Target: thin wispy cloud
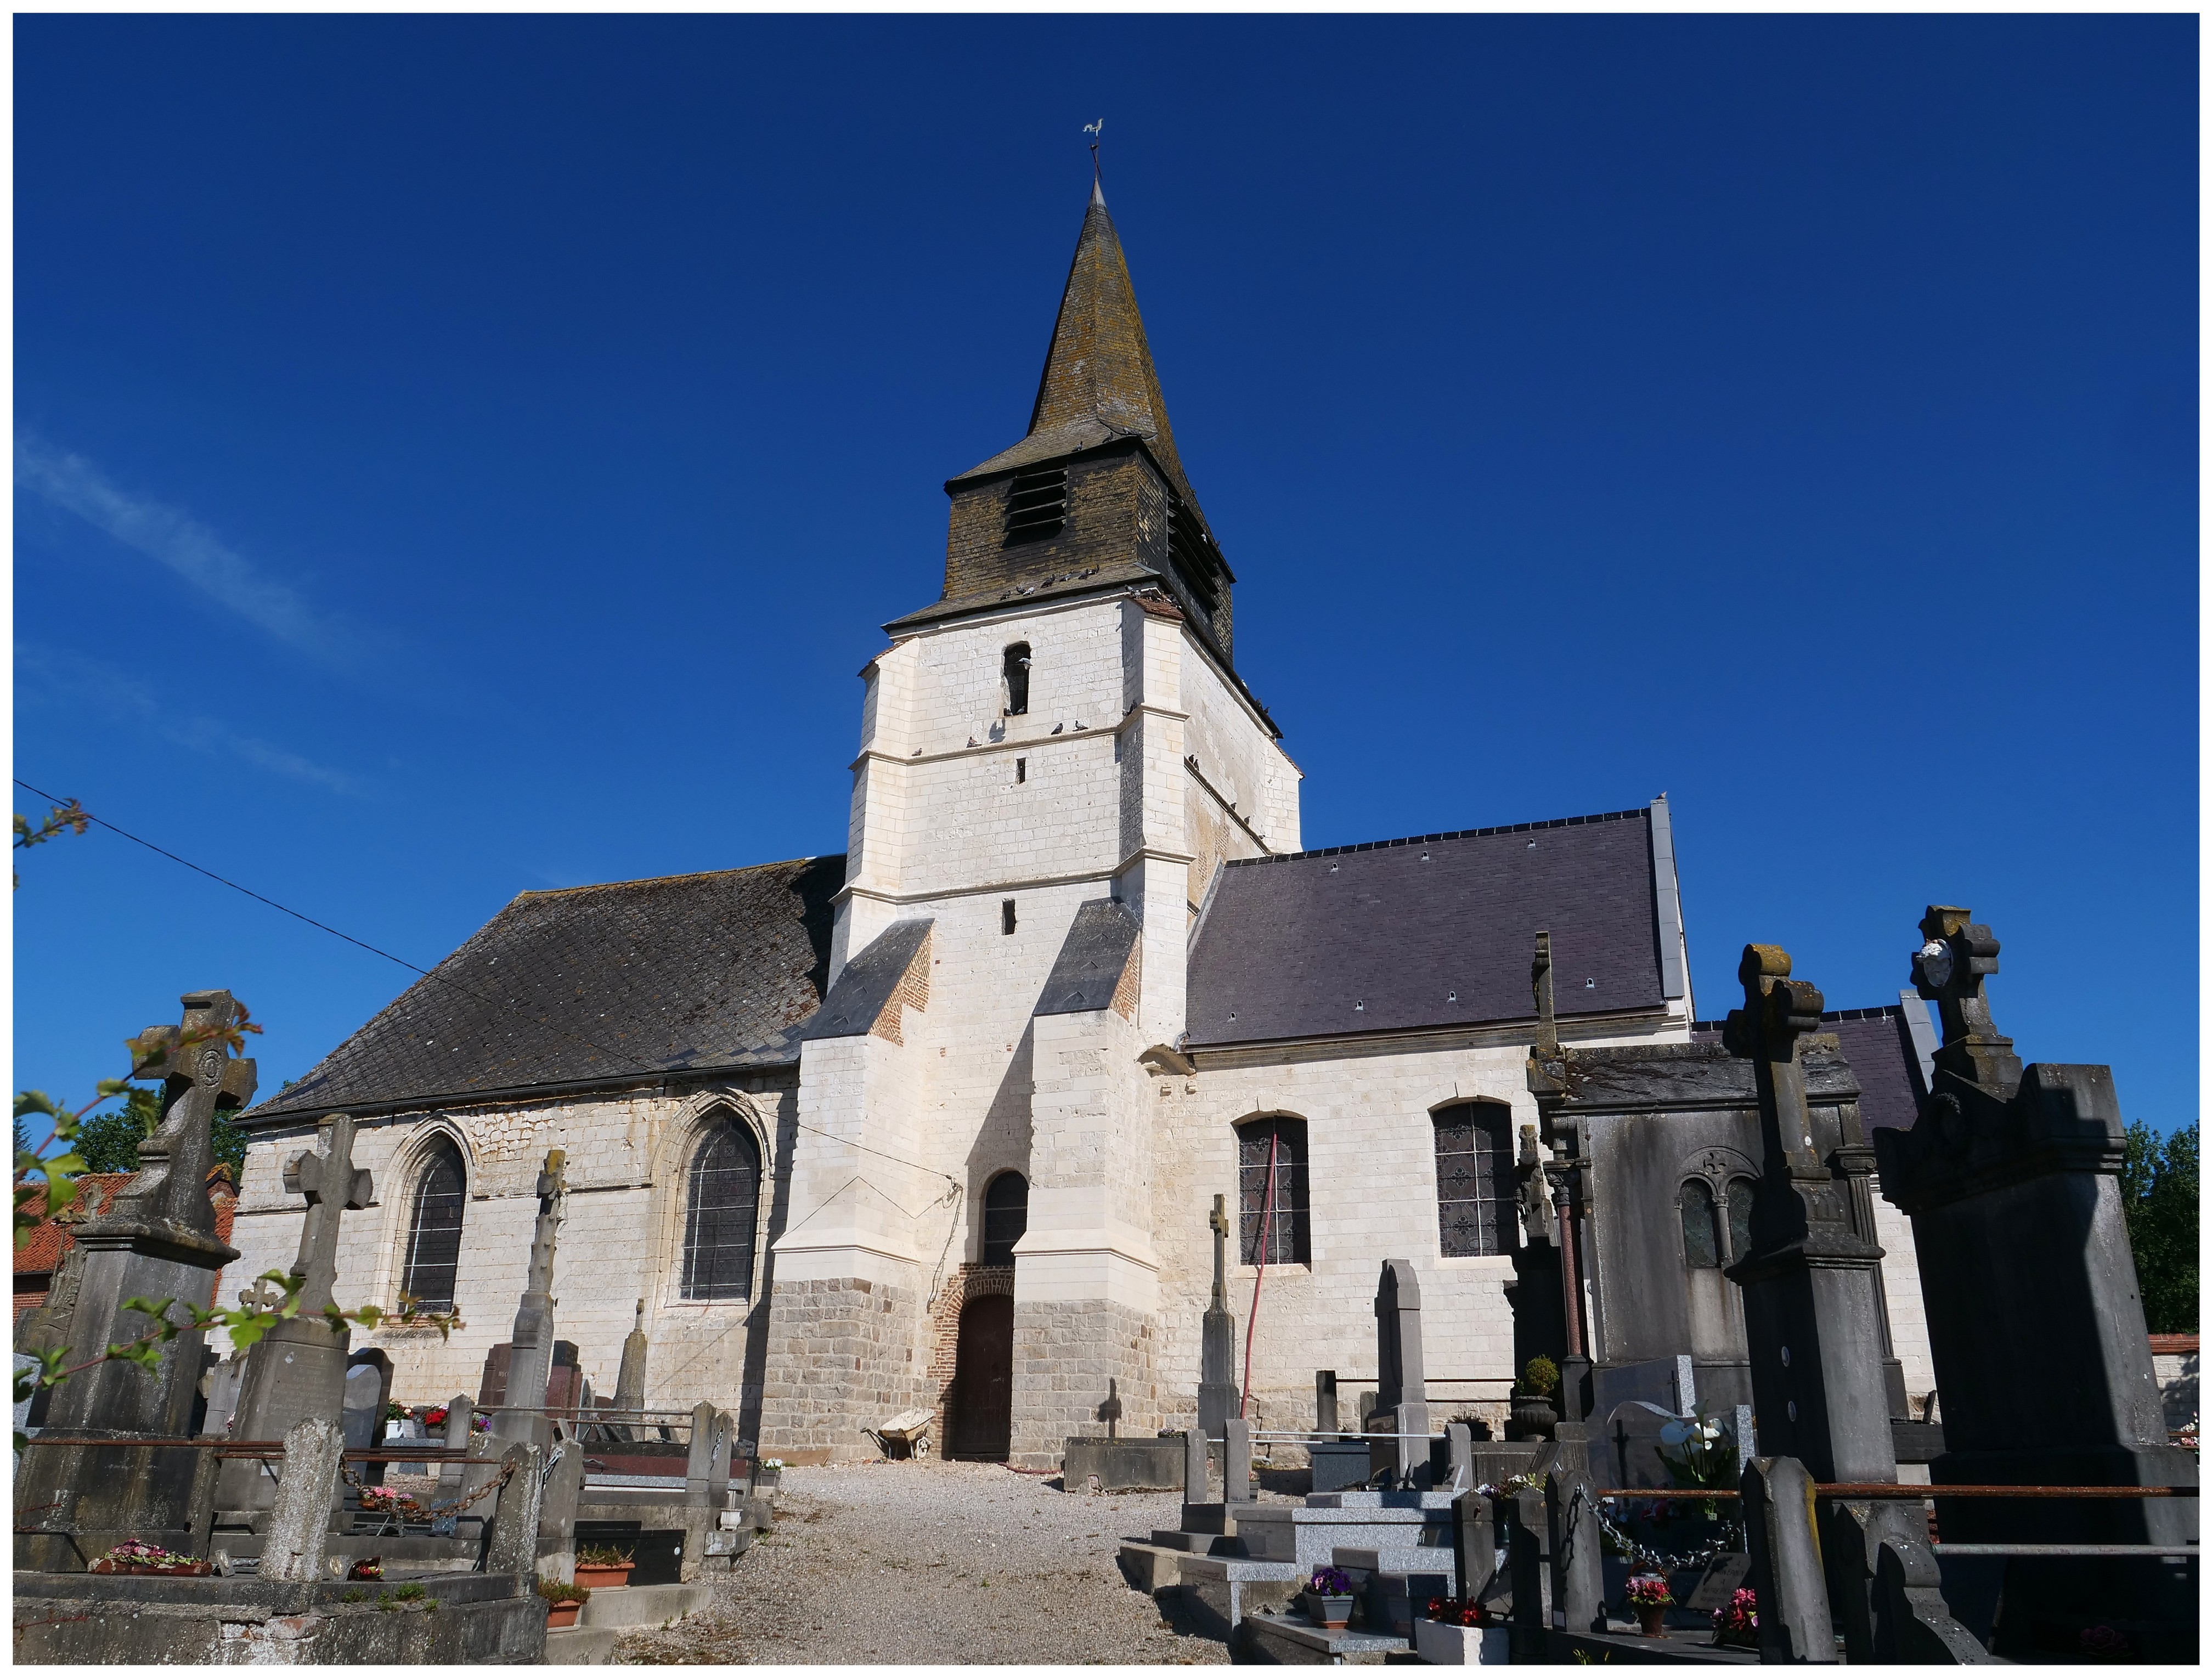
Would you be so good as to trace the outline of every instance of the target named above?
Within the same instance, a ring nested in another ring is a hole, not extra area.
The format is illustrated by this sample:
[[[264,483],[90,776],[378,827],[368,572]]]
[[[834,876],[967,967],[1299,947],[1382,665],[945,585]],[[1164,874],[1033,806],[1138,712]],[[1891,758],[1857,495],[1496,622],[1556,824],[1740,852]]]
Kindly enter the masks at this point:
[[[18,437],[15,453],[15,483],[166,567],[252,624],[282,641],[327,660],[343,654],[346,642],[337,624],[321,616],[295,588],[262,573],[212,531],[182,510],[118,488],[86,458],[30,438]]]
[[[368,787],[359,778],[259,739],[240,733],[212,717],[179,714],[166,708],[145,684],[104,664],[39,647],[20,644],[15,649],[18,709],[33,709],[46,704],[66,704],[101,712],[113,720],[137,725],[167,744],[206,756],[231,757],[277,775],[350,797],[367,797]]]

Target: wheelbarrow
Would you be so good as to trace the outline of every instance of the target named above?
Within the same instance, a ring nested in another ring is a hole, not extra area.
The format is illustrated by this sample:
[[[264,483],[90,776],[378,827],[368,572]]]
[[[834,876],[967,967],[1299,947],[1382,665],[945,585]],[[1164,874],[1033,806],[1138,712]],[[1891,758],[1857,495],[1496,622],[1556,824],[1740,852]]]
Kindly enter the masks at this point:
[[[931,1449],[927,1432],[937,1412],[927,1407],[903,1411],[877,1428],[861,1430],[887,1456],[895,1460],[927,1458]]]

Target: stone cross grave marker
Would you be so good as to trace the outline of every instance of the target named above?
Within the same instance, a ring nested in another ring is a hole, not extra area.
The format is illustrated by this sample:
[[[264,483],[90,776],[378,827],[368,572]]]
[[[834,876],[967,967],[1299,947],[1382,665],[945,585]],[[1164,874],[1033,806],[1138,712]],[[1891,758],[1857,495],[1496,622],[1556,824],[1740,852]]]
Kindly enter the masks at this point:
[[[641,1410],[645,1401],[647,1369],[649,1345],[643,1327],[645,1300],[636,1302],[636,1316],[634,1328],[623,1341],[614,1402],[617,1412]]]
[[[350,1114],[333,1114],[319,1125],[320,1152],[301,1152],[287,1162],[283,1176],[287,1191],[304,1196],[307,1208],[291,1274],[301,1281],[296,1316],[279,1322],[248,1351],[232,1432],[240,1439],[272,1440],[287,1438],[295,1423],[311,1418],[337,1420],[343,1411],[349,1334],[322,1315],[335,1300],[337,1248],[343,1212],[367,1208],[373,1196],[373,1174],[351,1163],[357,1122]],[[258,1462],[234,1459],[223,1464],[216,1496],[219,1510],[233,1511],[266,1506],[275,1489]],[[260,1280],[240,1300],[265,1308],[281,1301],[283,1291]]]
[[[528,1438],[550,1447],[551,1434],[549,1420],[541,1414],[553,1373],[555,1303],[551,1292],[558,1228],[565,1210],[565,1152],[549,1150],[535,1185],[538,1201],[527,1282],[514,1324],[507,1390],[507,1404],[527,1407],[525,1410],[506,1409],[495,1419],[492,1431],[505,1438]]]
[[[1228,1307],[1225,1268],[1226,1242],[1231,1228],[1224,1195],[1216,1195],[1208,1222],[1213,1235],[1213,1280],[1211,1302],[1201,1322],[1201,1365],[1198,1401],[1199,1429],[1209,1438],[1222,1438],[1227,1420],[1238,1407],[1235,1355],[1236,1322]]]

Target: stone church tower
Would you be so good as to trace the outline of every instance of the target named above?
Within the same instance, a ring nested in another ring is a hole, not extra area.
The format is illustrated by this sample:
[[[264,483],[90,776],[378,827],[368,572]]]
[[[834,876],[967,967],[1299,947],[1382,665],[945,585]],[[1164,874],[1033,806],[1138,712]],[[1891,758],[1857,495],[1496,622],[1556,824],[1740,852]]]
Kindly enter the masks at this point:
[[[356,1354],[387,1358],[400,1402],[506,1392],[504,1340],[526,1283],[546,1152],[568,1159],[552,1288],[556,1358],[605,1397],[635,1326],[649,1341],[648,1406],[726,1407],[763,1454],[799,1462],[872,1456],[866,1432],[906,1408],[939,1410],[938,1449],[1042,1468],[1109,1414],[1133,1435],[1194,1418],[1218,1196],[1234,1212],[1224,1286],[1240,1326],[1239,1402],[1265,1427],[1311,1426],[1317,1370],[1372,1383],[1376,1280],[1386,1261],[1416,1275],[1431,1399],[1497,1419],[1526,1359],[1581,1347],[1601,1371],[1698,1359],[1702,1390],[1722,1394],[1745,1372],[1741,1302],[1723,1274],[1744,1176],[1703,1132],[1630,1114],[1589,1121],[1580,1154],[1530,1091],[1531,952],[1546,939],[1562,1045],[1692,1045],[1696,1021],[1668,804],[1301,850],[1298,771],[1234,666],[1233,576],[1183,471],[1114,221],[1093,187],[1024,437],[953,480],[942,597],[893,623],[864,680],[846,854],[519,895],[435,969],[241,1122],[252,1139],[233,1235],[245,1276],[290,1263],[304,1210],[283,1170],[329,1113],[351,1114],[374,1198],[343,1220],[337,1292],[349,1304],[414,1298],[464,1317],[452,1336],[390,1322],[358,1337]],[[1917,1065],[1911,1001],[1834,1015],[1871,1126],[1911,1122]],[[1923,1394],[1929,1380],[1909,1231],[1876,1206],[1900,1386]]]
[[[761,1444],[771,1455],[860,1449],[860,1428],[908,1405],[935,1406],[950,1325],[932,1317],[982,1231],[966,1201],[1005,1170],[1027,1179],[1026,1229],[1013,1249],[1010,1424],[1016,1458],[1044,1454],[1093,1419],[1111,1379],[1127,1429],[1149,1432],[1164,1420],[1147,1049],[1174,1045],[1184,1031],[1186,941],[1206,885],[1224,860],[1298,848],[1298,772],[1232,666],[1232,575],[1183,472],[1119,238],[1101,192],[1093,189],[1024,438],[946,484],[951,502],[943,599],[887,626],[894,643],[866,666],[845,883],[836,898],[828,998],[805,1032],[789,1216],[776,1243]],[[970,1404],[985,1404],[990,1371],[959,1371]],[[1004,1355],[972,1331],[960,1355]]]

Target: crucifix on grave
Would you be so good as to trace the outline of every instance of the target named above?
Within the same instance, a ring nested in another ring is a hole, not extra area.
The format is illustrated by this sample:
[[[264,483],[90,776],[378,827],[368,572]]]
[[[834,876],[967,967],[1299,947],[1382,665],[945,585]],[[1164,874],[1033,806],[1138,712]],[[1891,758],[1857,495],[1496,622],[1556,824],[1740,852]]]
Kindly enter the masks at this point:
[[[342,1409],[349,1332],[324,1317],[324,1309],[334,1303],[337,1245],[343,1212],[367,1208],[374,1191],[372,1173],[351,1163],[357,1122],[350,1115],[331,1115],[319,1126],[320,1151],[302,1151],[285,1164],[284,1187],[307,1202],[292,1275],[299,1283],[296,1315],[276,1323],[249,1350],[233,1430],[237,1438],[282,1439],[298,1421],[312,1417],[336,1420]],[[217,1504],[228,1507],[265,1505],[269,1487],[255,1464],[228,1463]],[[267,1280],[258,1280],[238,1297],[249,1310],[268,1310],[283,1303],[283,1291]]]
[[[1239,1407],[1235,1371],[1235,1320],[1228,1307],[1225,1272],[1225,1249],[1231,1227],[1223,1195],[1216,1195],[1208,1222],[1213,1234],[1213,1278],[1211,1301],[1201,1323],[1201,1366],[1198,1400],[1199,1430],[1208,1440],[1224,1437],[1227,1420]]]
[[[2021,1082],[2022,1067],[2009,1038],[1996,1031],[1983,987],[1984,979],[1998,971],[2001,945],[1987,926],[1971,922],[1971,910],[1952,906],[1930,905],[1918,927],[1925,941],[1911,963],[1917,995],[1936,1006],[1942,1026],[1942,1046],[1932,1057],[1940,1080],[1947,1073],[2002,1101],[2010,1099]]]
[[[240,1254],[217,1237],[207,1186],[216,1116],[246,1105],[257,1085],[254,1062],[232,1056],[246,1024],[245,1010],[227,990],[186,994],[181,1024],[151,1028],[130,1043],[134,1078],[160,1080],[159,1127],[139,1145],[140,1170],[100,1215],[78,1227],[75,1247],[83,1256],[67,1339],[78,1350],[142,1341],[154,1323],[124,1302],[173,1300],[171,1322],[182,1320],[185,1304],[210,1305],[217,1274]],[[151,1371],[125,1359],[97,1363],[54,1388],[46,1425],[51,1432],[100,1443],[55,1446],[27,1453],[17,1480],[18,1508],[66,1510],[67,1533],[46,1528],[17,1536],[19,1566],[82,1566],[81,1559],[134,1535],[173,1548],[189,1542],[193,1452],[132,1447],[133,1439],[179,1438],[188,1430],[204,1362],[204,1331],[187,1327],[161,1346]]]
[[[349,1334],[323,1315],[335,1301],[337,1250],[343,1213],[368,1207],[374,1190],[372,1172],[352,1164],[357,1121],[350,1114],[331,1114],[319,1126],[319,1151],[302,1151],[287,1161],[283,1175],[285,1189],[305,1198],[306,1212],[291,1276],[299,1282],[296,1315],[276,1323],[246,1353],[246,1365],[233,1426],[234,1438],[258,1440],[283,1439],[298,1422],[313,1418],[337,1420],[343,1413]],[[274,1486],[258,1462],[234,1459],[223,1466],[216,1495],[220,1511],[265,1508]],[[264,1280],[240,1295],[241,1304],[266,1310],[281,1302],[283,1292]]]
[[[1894,1483],[1898,1476],[1883,1365],[1885,1347],[1879,1269],[1883,1250],[1856,1228],[1844,1165],[1862,1148],[1854,1118],[1820,1142],[1800,1048],[1820,1027],[1824,998],[1813,985],[1791,978],[1791,958],[1778,946],[1750,945],[1739,966],[1746,1001],[1727,1018],[1723,1041],[1732,1055],[1753,1062],[1765,1160],[1753,1207],[1751,1251],[1725,1273],[1741,1286],[1761,1450],[1795,1459],[1818,1482]],[[1835,1528],[1821,1546],[1829,1602],[1853,1662],[1876,1659],[1869,1559],[1883,1540],[1909,1544],[1918,1514],[1895,1502],[1830,1505],[1822,1517]],[[1837,1166],[1821,1158],[1824,1142]]]
[[[507,1405],[525,1407],[503,1409],[494,1420],[492,1431],[499,1435],[549,1444],[552,1436],[550,1419],[542,1414],[550,1383],[555,1349],[552,1285],[558,1228],[566,1210],[565,1152],[549,1150],[535,1184],[538,1202],[526,1285],[514,1324],[507,1387]]]

